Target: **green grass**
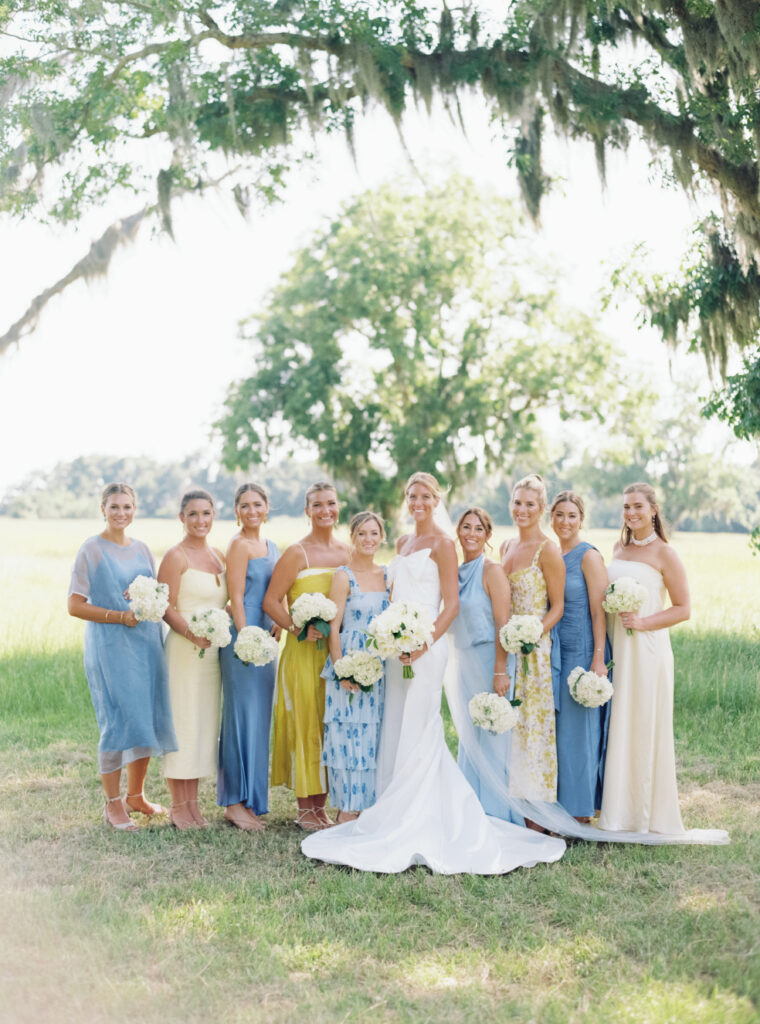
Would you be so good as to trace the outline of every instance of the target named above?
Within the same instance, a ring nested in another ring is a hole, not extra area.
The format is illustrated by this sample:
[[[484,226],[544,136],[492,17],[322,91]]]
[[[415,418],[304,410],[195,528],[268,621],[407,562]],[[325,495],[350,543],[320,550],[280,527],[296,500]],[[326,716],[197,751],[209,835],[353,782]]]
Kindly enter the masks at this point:
[[[0,601],[0,862],[1,1019],[17,1022],[309,1022],[603,1022],[750,1022],[760,1020],[760,785],[759,636],[754,625],[758,569],[741,536],[687,535],[676,538],[693,588],[694,617],[672,633],[676,662],[676,739],[682,807],[687,825],[729,828],[732,845],[718,848],[570,846],[562,862],[495,878],[433,876],[421,867],[389,878],[316,864],[301,857],[291,794],[276,789],[266,833],[242,835],[220,823],[211,780],[203,781],[202,802],[214,825],[204,832],[178,833],[165,823],[151,822],[136,835],[118,835],[103,828],[96,760],[97,734],[81,662],[81,624],[65,616],[65,595],[72,556],[83,538],[99,529],[99,523],[0,521],[0,566],[5,584]],[[159,554],[179,537],[177,524],[145,521],[135,531]],[[285,544],[304,530],[300,521],[273,521],[272,537]],[[148,775],[152,796],[168,798],[157,764]],[[614,536],[609,530],[590,536],[608,558]],[[216,543],[223,547],[233,525],[217,524]]]

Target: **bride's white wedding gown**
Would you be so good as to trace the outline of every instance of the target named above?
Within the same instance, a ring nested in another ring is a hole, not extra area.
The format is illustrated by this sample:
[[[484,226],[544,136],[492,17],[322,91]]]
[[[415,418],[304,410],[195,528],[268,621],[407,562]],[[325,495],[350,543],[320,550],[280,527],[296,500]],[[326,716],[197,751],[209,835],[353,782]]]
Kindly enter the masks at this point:
[[[446,746],[440,709],[443,678],[447,659],[447,640],[444,636],[422,657],[414,662],[414,679],[403,680],[401,663],[394,659],[387,660],[386,699],[378,758],[378,801],[356,820],[311,835],[302,842],[303,853],[312,858],[374,872],[395,873],[419,863],[440,874],[497,874],[562,858],[565,842],[488,816]],[[406,556],[396,556],[388,567],[393,588],[393,600],[412,600],[425,606],[435,619],[441,606],[438,570],[427,548]]]

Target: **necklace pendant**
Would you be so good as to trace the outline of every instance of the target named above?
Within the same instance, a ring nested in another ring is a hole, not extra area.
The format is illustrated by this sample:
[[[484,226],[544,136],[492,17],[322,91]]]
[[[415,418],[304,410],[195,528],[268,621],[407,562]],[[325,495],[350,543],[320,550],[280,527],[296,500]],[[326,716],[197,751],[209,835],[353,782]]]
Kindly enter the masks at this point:
[[[650,544],[656,540],[658,534],[654,531],[642,540],[637,539],[631,534],[631,541],[634,545],[639,546],[645,546]]]

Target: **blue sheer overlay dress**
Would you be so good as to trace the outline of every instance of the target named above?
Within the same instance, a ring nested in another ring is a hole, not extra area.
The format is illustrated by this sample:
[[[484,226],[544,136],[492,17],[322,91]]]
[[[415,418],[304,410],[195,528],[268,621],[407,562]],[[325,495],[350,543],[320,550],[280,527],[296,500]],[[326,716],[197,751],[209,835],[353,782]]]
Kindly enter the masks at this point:
[[[223,696],[217,784],[217,802],[221,807],[240,803],[249,808],[257,815],[268,813],[268,796],[270,733],[277,660],[263,666],[246,665],[233,654],[238,632],[232,624],[232,642],[220,650]],[[267,555],[248,560],[243,601],[247,626],[257,626],[269,631],[273,620],[262,611],[262,601],[279,554],[277,546],[267,538]]]
[[[85,628],[84,665],[100,735],[98,750],[99,771],[105,775],[143,757],[158,756],[177,749],[172,719],[161,624],[144,621],[133,627],[88,621]],[[138,575],[156,577],[155,563],[147,545],[134,538],[124,547],[97,535],[86,540],[76,555],[68,593],[85,597],[89,604],[118,612],[130,610],[124,592]]]
[[[556,723],[558,766],[558,801],[569,814],[578,817],[592,817],[601,804],[604,726],[608,705],[598,708],[586,708],[572,698],[567,683],[568,675],[577,667],[590,668],[593,659],[594,645],[588,592],[582,568],[583,556],[594,546],[586,542],[581,542],[563,556],[566,572],[563,616],[557,625],[561,658],[561,668]]]
[[[458,658],[458,675],[462,703],[465,708],[472,697],[481,692],[492,692],[496,651],[495,626],[491,601],[483,586],[484,555],[459,566],[459,613],[452,626]],[[460,744],[458,762],[460,768],[477,795],[486,813],[491,816],[522,824],[522,820],[512,812],[496,790],[471,761]],[[479,728],[474,731],[479,752],[502,786],[502,793],[509,790],[508,768],[511,739],[511,733],[496,735]],[[514,686],[515,674],[515,655],[508,654],[506,668],[510,693]]]
[[[360,812],[374,804],[376,799],[376,761],[384,702],[384,677],[367,693],[360,691],[352,696],[340,685],[334,673],[332,660],[329,656],[322,673],[326,686],[322,764],[327,766],[330,801],[333,807],[346,812]],[[389,606],[389,595],[385,568],[386,590],[374,592],[362,592],[349,566],[343,566],[335,571],[347,573],[350,587],[341,625],[340,641],[343,654],[366,648],[366,630],[372,620]]]

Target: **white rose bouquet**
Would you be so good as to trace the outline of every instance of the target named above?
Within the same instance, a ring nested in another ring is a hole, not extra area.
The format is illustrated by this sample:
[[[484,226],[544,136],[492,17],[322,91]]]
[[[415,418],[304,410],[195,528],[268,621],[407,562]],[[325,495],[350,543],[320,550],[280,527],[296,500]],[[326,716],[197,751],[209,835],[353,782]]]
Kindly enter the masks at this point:
[[[402,601],[393,603],[384,611],[372,620],[367,631],[367,647],[374,647],[382,658],[395,657],[421,649],[426,645],[432,646],[434,623],[426,609],[415,602]],[[412,665],[404,665],[402,675],[406,680],[415,677]]]
[[[518,700],[510,700],[493,692],[481,692],[472,697],[467,707],[474,725],[487,730],[493,734],[502,734],[512,729],[517,723],[519,716],[517,708],[522,702]]]
[[[537,615],[514,615],[501,629],[499,635],[502,646],[508,653],[522,653],[522,668],[525,675],[529,674],[529,664],[526,657],[538,646],[543,634],[542,620]]]
[[[309,625],[314,625],[324,637],[328,637],[330,632],[329,622],[337,615],[337,607],[335,603],[321,593],[304,593],[296,599],[290,609],[290,615],[299,631],[297,638],[299,642],[305,640]],[[321,650],[324,646],[321,637],[317,642],[317,648]]]
[[[277,658],[279,651],[279,643],[270,633],[261,627],[253,626],[245,626],[239,633],[233,648],[235,656],[246,665],[252,664],[256,666],[263,666]]]
[[[368,651],[359,650],[349,652],[334,663],[334,670],[336,677],[340,680],[347,680],[359,687],[362,692],[370,692],[375,684],[383,677],[383,665],[380,658]],[[349,700],[353,700],[353,691],[349,696]]]
[[[189,626],[191,632],[197,636],[209,640],[211,645],[219,648],[227,646],[231,641],[230,621],[229,617],[224,609],[216,608],[197,609],[190,617]],[[200,659],[205,656],[205,649],[200,647],[199,654]]]
[[[623,576],[610,583],[606,590],[603,608],[611,614],[619,614],[625,612],[638,612],[648,596],[647,588],[633,577]],[[633,629],[626,628],[627,635],[633,635]]]
[[[573,669],[568,676],[567,681],[570,693],[573,699],[584,707],[591,708],[599,707],[607,703],[613,695],[613,689],[612,685],[607,677],[598,675],[579,666]]]
[[[167,584],[158,582],[155,578],[143,575],[138,575],[129,586],[128,593],[130,608],[139,621],[158,622],[162,620],[169,603],[169,588]]]

